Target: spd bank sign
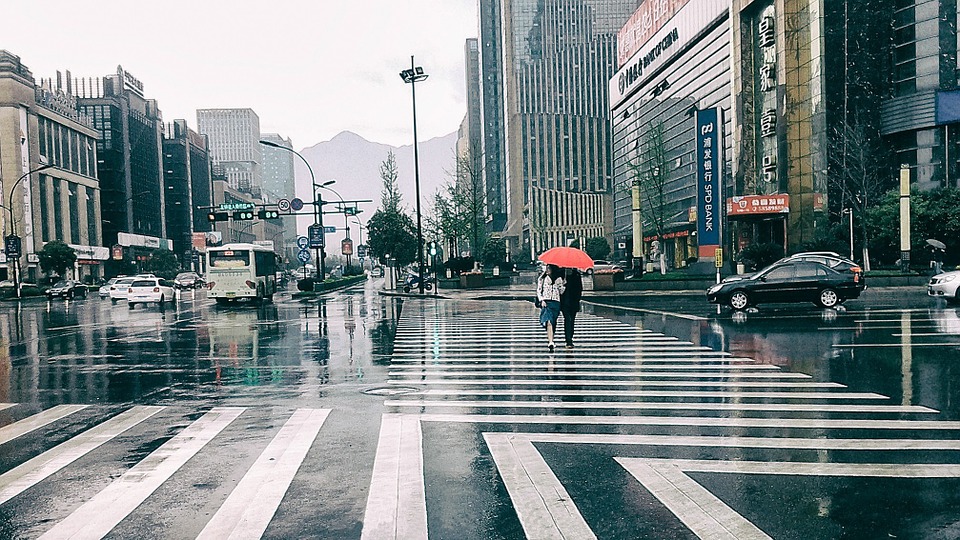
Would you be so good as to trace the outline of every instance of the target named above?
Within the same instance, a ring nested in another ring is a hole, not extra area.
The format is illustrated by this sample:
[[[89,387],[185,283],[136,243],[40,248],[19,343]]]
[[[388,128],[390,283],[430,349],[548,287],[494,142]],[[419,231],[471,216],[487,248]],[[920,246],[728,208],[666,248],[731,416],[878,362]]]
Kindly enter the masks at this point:
[[[721,245],[721,217],[723,152],[722,113],[719,108],[696,111],[697,187],[697,232],[700,257],[714,257],[715,249]]]

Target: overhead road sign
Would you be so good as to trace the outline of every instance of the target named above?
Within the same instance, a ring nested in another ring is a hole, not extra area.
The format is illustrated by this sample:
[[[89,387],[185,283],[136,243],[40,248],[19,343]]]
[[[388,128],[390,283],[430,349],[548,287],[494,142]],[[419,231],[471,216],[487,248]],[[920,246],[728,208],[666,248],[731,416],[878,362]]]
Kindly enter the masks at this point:
[[[309,248],[324,248],[324,231],[322,227],[318,225],[312,225],[308,228],[308,232]]]
[[[336,227],[334,226],[324,226],[324,232],[327,233],[335,233],[336,231]]]
[[[295,198],[290,201],[290,208],[294,211],[298,211],[302,210],[304,206],[304,202],[300,199],[299,198]]]
[[[239,210],[250,210],[255,208],[255,204],[251,203],[243,202],[237,203],[225,203],[218,205],[217,209],[226,211]]]
[[[291,207],[291,200],[285,199],[278,199],[277,204],[278,210],[282,212],[286,212],[290,211]]]

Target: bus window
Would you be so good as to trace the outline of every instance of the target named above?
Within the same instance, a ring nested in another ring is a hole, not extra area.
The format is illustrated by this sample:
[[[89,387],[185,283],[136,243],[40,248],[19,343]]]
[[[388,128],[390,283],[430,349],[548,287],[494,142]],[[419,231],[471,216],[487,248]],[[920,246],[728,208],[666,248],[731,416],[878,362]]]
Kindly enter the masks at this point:
[[[209,252],[210,268],[238,268],[250,266],[250,252],[246,250],[228,250],[226,251],[213,251]]]

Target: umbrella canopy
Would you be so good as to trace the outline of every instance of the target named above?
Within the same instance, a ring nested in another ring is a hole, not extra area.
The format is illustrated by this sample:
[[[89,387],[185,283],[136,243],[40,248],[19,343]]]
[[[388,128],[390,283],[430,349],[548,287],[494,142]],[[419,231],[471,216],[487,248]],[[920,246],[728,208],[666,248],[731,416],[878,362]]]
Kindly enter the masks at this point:
[[[934,239],[927,239],[926,241],[929,245],[933,247],[941,250],[945,250],[946,249],[946,245],[942,242]]]
[[[547,264],[552,264],[562,268],[576,268],[582,270],[586,270],[594,266],[594,261],[583,251],[577,248],[569,247],[554,247],[541,254],[538,259]]]

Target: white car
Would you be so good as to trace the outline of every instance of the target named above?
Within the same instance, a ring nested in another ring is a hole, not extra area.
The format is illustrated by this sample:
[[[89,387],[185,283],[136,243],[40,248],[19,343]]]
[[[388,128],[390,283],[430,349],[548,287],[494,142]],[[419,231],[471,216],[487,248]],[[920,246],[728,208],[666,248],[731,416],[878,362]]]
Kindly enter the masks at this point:
[[[122,277],[114,277],[109,280],[97,290],[100,298],[102,299],[106,298],[110,296],[110,290],[111,286],[115,285]]]
[[[955,270],[938,274],[932,277],[928,283],[927,292],[928,296],[945,298],[948,302],[960,302],[960,271]]]
[[[172,284],[166,280],[158,278],[135,278],[129,287],[127,298],[128,308],[133,309],[137,303],[156,303],[162,308],[164,302],[176,302],[175,293]]]
[[[131,283],[138,278],[133,277],[119,278],[113,285],[110,285],[109,292],[109,296],[113,304],[117,303],[118,301],[127,299],[128,290]]]
[[[604,260],[595,260],[593,268],[587,269],[586,274],[591,275],[596,271],[619,270],[623,271],[623,267],[619,264]]]

